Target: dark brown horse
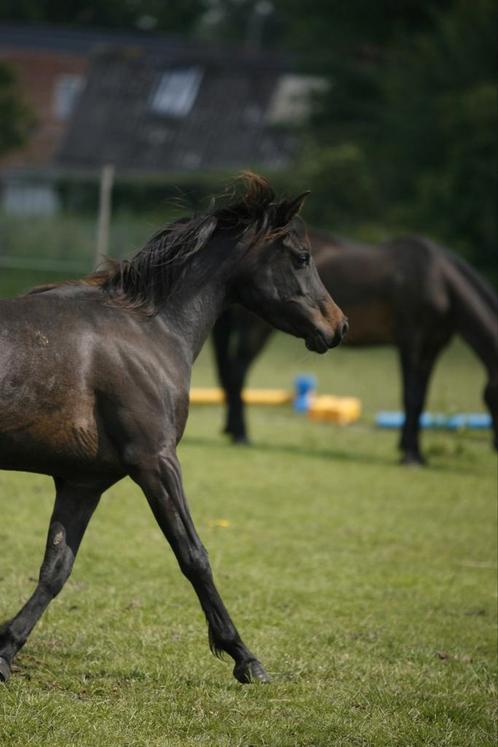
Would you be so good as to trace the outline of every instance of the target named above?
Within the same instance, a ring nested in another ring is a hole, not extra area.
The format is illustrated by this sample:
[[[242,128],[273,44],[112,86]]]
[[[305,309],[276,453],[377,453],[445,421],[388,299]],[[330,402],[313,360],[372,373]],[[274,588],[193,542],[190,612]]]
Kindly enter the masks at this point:
[[[304,199],[276,202],[267,181],[249,174],[246,195],[196,217],[170,225],[155,236],[132,260],[114,264],[110,269],[75,282],[41,288],[25,297],[0,301],[0,468],[48,474],[55,479],[56,497],[37,588],[22,609],[0,629],[0,679],[7,680],[12,660],[53,598],[59,593],[70,573],[85,530],[104,490],[128,474],[141,487],[160,527],[172,547],[181,569],[194,587],[207,620],[211,650],[216,653],[227,652],[235,661],[234,676],[241,682],[269,679],[264,669],[242,641],[215,586],[206,552],[197,534],[185,498],[176,447],[183,434],[187,416],[191,367],[219,313],[235,300],[284,331],[305,339],[308,348],[322,353],[340,342],[346,327],[345,318],[322,285],[309,251],[291,224]]]
[[[340,241],[320,232],[311,232],[310,236],[316,265],[325,286],[348,316],[352,328],[346,343],[354,345],[372,345],[387,344],[396,346],[400,354],[405,420],[400,441],[403,463],[423,463],[419,443],[419,418],[423,408],[430,376],[438,356],[455,333],[460,334],[481,360],[489,376],[483,397],[493,419],[495,447],[498,444],[498,299],[489,285],[463,260],[426,239],[418,237],[401,238],[376,247]],[[228,409],[225,431],[237,442],[247,442],[247,436],[241,392],[249,367],[270,336],[271,328],[243,310],[229,309],[217,322],[214,332],[215,353],[220,381],[226,392]]]

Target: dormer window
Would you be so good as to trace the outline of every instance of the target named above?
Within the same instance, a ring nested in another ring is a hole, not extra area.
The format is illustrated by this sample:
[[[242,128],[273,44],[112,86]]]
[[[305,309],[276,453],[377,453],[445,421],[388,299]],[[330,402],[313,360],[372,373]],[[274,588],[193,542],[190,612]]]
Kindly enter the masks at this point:
[[[73,111],[80,93],[83,87],[84,81],[83,76],[74,74],[63,74],[58,77],[55,83],[53,105],[53,109],[55,117],[60,120],[65,120],[69,118]]]
[[[270,103],[267,116],[269,124],[276,125],[298,125],[306,121],[311,112],[313,96],[327,91],[329,87],[328,81],[322,77],[291,74],[285,74],[280,77]]]
[[[203,72],[199,67],[189,67],[185,68],[179,68],[162,73],[152,95],[151,108],[155,113],[179,118],[187,116],[191,111],[201,84]]]

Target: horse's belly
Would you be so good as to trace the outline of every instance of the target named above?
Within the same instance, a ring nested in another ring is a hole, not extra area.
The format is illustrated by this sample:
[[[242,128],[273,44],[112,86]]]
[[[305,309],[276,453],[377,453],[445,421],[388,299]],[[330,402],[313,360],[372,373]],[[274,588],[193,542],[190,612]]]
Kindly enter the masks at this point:
[[[72,413],[61,411],[40,414],[27,411],[16,414],[7,408],[0,412],[0,468],[39,472],[51,474],[69,470],[111,471],[117,467],[117,459],[110,445],[104,435],[100,435],[95,419],[91,417],[75,417]]]
[[[53,473],[58,466],[66,465],[88,465],[95,462],[102,452],[102,440],[96,420],[94,394],[86,385],[80,373],[85,363],[75,354],[59,357],[51,350],[48,338],[43,338],[34,351],[26,345],[22,345],[22,333],[16,345],[4,334],[4,344],[0,352],[0,468]]]
[[[350,328],[346,340],[347,344],[358,346],[392,344],[394,340],[395,326],[392,306],[388,303],[379,301],[363,305],[344,305],[343,309],[348,317]]]

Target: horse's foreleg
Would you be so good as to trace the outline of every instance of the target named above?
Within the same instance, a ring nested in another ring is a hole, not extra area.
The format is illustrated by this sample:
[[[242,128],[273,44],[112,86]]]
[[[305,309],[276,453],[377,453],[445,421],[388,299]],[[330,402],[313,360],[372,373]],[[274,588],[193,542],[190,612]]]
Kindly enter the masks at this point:
[[[171,455],[159,457],[157,466],[153,469],[142,470],[133,475],[137,483],[142,487],[156,519],[163,533],[171,545],[183,573],[194,587],[207,620],[211,650],[218,655],[225,651],[235,660],[234,675],[242,684],[254,681],[268,682],[269,678],[263,667],[242,641],[215,586],[207,553],[198,536],[191,517],[183,490],[180,466],[176,456]]]
[[[61,590],[71,572],[75,557],[87,525],[99,501],[101,491],[94,488],[83,487],[56,480],[56,500],[50,522],[44,558],[40,571],[38,584],[33,594],[17,615],[0,627],[0,680],[7,680],[10,673],[10,665],[12,660],[23,645],[34,627],[51,601]]]

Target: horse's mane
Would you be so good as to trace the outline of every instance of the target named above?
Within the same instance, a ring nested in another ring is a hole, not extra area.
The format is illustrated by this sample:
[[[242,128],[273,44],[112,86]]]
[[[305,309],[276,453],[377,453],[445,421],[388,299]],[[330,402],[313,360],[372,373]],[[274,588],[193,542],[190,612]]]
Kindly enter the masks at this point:
[[[268,181],[263,177],[250,172],[242,172],[231,189],[212,202],[205,212],[172,222],[161,229],[130,259],[120,260],[107,259],[105,268],[80,279],[33,288],[29,293],[41,293],[63,285],[85,285],[101,287],[111,301],[127,308],[140,309],[151,315],[157,313],[161,300],[168,296],[184,276],[190,260],[204,248],[215,230],[233,231],[241,238],[245,237],[249,247],[287,232],[294,213],[292,209],[295,202],[285,199],[275,202],[275,194]]]

